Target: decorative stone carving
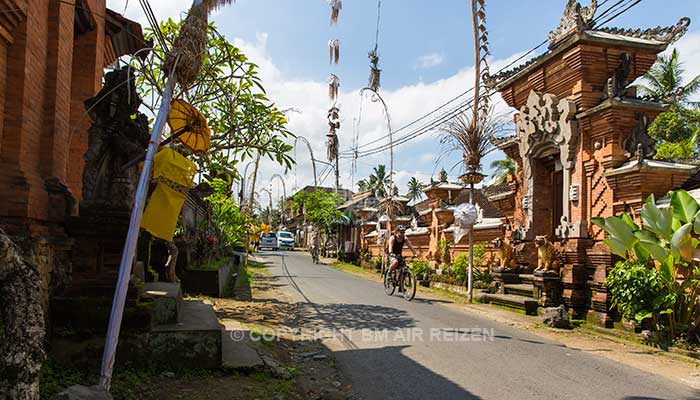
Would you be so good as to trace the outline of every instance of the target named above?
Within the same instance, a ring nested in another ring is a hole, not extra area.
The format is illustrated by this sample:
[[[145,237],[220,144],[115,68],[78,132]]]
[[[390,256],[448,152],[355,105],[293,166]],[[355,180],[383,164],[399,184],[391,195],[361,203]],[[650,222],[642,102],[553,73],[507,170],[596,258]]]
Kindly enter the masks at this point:
[[[660,27],[645,29],[632,29],[610,28],[604,28],[598,29],[598,31],[612,34],[621,35],[628,37],[661,42],[668,44],[675,42],[687,32],[691,21],[689,17],[682,17],[677,23],[676,25],[668,27]]]
[[[590,30],[593,26],[593,21],[597,7],[597,0],[592,0],[590,7],[582,7],[578,1],[574,0],[569,0],[565,9],[559,25],[556,30],[549,33],[549,47],[553,48],[564,39],[573,33],[581,32],[585,30]]]
[[[622,141],[622,147],[625,152],[625,155],[630,158],[636,155],[640,158],[653,158],[656,153],[656,142],[648,133],[649,120],[645,114],[637,114],[636,119],[640,122],[633,130],[631,134]]]
[[[572,201],[579,201],[580,197],[580,187],[578,184],[574,184],[569,187],[569,199]]]
[[[439,173],[439,182],[444,183],[446,183],[448,179],[447,174],[447,173],[443,167]]]
[[[528,232],[533,222],[533,212],[532,201],[534,193],[533,162],[544,152],[554,148],[559,151],[560,159],[563,169],[563,187],[567,188],[570,186],[576,157],[576,146],[580,135],[577,121],[575,120],[576,108],[575,102],[565,99],[560,101],[554,94],[541,94],[531,91],[526,104],[521,108],[519,117],[516,121],[516,134],[519,146],[519,150],[523,165],[523,176],[527,184],[527,191],[523,198],[523,208],[527,210],[528,218],[526,226],[522,227],[526,237],[530,235]],[[563,192],[563,215],[569,217],[570,201],[567,190]]]
[[[137,167],[121,168],[128,162],[143,155],[149,140],[148,118],[138,111],[141,103],[133,83],[134,74],[125,67],[106,74],[104,87],[96,96],[86,101],[85,105],[93,122],[89,130],[88,149],[85,154],[85,166],[83,174],[83,199],[81,207],[93,207],[117,210],[131,210],[138,179]],[[125,84],[128,80],[132,84]]]
[[[612,77],[608,78],[607,85],[607,91],[606,95],[608,99],[625,97],[626,92],[629,82],[628,78],[631,71],[632,57],[627,53],[620,53],[620,63],[616,69]]]
[[[558,253],[551,242],[547,238],[547,236],[537,236],[534,242],[537,249],[538,265],[534,272],[534,274],[542,276],[549,275],[554,275],[558,276],[561,265]]]
[[[498,272],[510,271],[517,268],[517,264],[515,260],[513,255],[514,251],[512,245],[507,239],[503,238],[497,238],[491,241],[493,248],[497,250],[498,260]]]

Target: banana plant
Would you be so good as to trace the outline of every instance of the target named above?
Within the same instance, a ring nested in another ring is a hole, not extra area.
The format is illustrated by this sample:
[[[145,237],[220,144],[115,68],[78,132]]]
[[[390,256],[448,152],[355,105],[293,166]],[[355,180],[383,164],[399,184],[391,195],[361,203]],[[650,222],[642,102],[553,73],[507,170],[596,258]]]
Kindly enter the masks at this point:
[[[671,192],[671,202],[669,207],[661,209],[657,206],[653,195],[649,196],[642,208],[641,214],[643,227],[638,226],[631,217],[627,214],[605,218],[594,218],[592,222],[603,229],[609,236],[603,242],[610,247],[612,253],[626,259],[638,260],[644,262],[655,261],[662,265],[674,265],[678,263],[691,263],[700,261],[700,204],[687,192],[683,190]]]

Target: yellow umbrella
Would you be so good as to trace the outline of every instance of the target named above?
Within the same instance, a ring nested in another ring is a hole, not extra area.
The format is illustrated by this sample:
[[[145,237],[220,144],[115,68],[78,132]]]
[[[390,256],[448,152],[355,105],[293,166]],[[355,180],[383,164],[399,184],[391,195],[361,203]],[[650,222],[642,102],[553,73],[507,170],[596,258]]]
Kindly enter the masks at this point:
[[[174,99],[171,104],[171,111],[168,118],[168,123],[173,134],[173,136],[182,142],[186,146],[196,153],[206,152],[210,146],[210,141],[211,133],[205,116],[190,104],[180,99]]]

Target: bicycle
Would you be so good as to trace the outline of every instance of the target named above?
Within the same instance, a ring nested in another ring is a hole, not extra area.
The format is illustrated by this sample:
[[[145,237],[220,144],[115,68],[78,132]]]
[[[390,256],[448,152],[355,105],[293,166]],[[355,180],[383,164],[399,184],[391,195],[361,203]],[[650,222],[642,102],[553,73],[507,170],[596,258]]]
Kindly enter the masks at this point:
[[[399,288],[399,292],[402,293],[405,300],[410,302],[415,297],[417,284],[417,280],[414,274],[407,265],[403,256],[398,257],[399,264],[393,272],[387,268],[385,273],[383,282],[386,294],[389,296],[393,295],[397,287]]]

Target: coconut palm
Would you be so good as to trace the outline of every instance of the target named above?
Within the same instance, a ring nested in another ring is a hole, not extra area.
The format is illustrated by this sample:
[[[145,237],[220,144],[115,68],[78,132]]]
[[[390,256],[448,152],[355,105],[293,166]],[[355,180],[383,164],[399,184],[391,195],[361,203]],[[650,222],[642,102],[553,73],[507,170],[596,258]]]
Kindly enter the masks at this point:
[[[365,192],[371,189],[368,181],[365,179],[363,179],[357,182],[359,192]]]
[[[391,180],[390,176],[386,173],[386,166],[381,164],[374,168],[372,173],[369,178],[369,189],[374,190],[376,196],[383,197],[389,194],[391,184]]]
[[[688,101],[689,97],[700,89],[700,76],[693,77],[688,84],[683,85],[683,75],[685,71],[683,67],[683,63],[679,61],[679,53],[675,48],[669,56],[659,55],[657,61],[643,77],[647,84],[639,84],[635,85],[642,93],[671,104],[680,104],[687,103],[698,105],[698,103]]]
[[[515,175],[517,171],[517,165],[515,161],[509,157],[506,158],[501,160],[495,160],[490,164],[490,168],[495,170],[494,171],[493,175],[494,183],[499,184],[506,182],[508,175]]]
[[[420,182],[413,176],[408,182],[408,190],[407,197],[411,199],[411,201],[420,200],[423,196],[423,192],[424,184]]]

